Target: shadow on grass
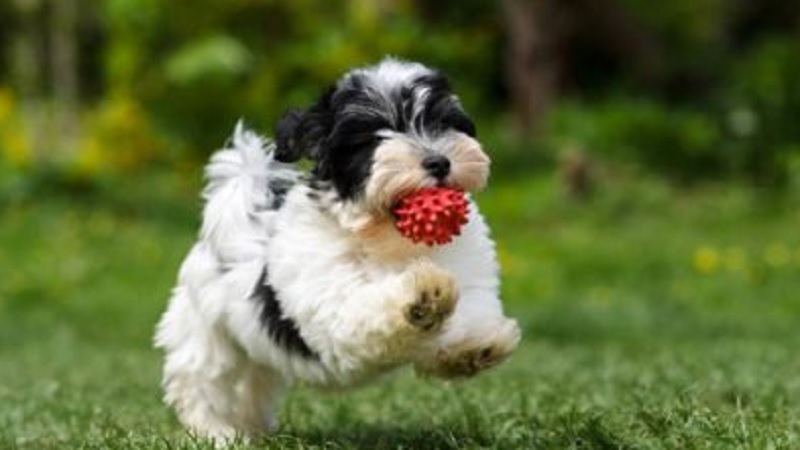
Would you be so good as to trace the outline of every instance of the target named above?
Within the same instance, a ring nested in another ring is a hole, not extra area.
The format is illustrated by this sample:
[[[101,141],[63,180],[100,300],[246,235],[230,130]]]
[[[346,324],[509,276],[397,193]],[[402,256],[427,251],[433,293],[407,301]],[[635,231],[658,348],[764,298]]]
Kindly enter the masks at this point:
[[[511,449],[548,448],[614,449],[626,450],[635,448],[625,438],[608,427],[599,416],[590,415],[579,417],[564,417],[554,423],[545,424],[536,418],[521,418],[502,424],[477,424],[468,428],[461,426],[395,426],[376,424],[298,431],[290,430],[263,440],[267,448],[394,449],[453,449],[476,448]]]
[[[420,448],[431,449],[453,449],[482,447],[480,448],[492,447],[496,444],[490,435],[480,430],[470,431],[448,427],[437,427],[431,426],[419,427],[407,426],[375,425],[362,425],[339,428],[288,431],[263,440],[267,447],[277,446],[283,448],[353,448],[376,449],[399,449],[403,448],[414,449]]]

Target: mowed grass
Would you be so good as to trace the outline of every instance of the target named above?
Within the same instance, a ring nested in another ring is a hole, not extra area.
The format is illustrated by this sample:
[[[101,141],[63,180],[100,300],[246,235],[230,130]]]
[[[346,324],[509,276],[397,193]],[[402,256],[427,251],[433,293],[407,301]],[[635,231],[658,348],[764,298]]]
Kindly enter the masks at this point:
[[[525,338],[510,362],[468,382],[453,383],[418,379],[406,370],[364,388],[344,393],[325,393],[302,387],[291,392],[282,405],[282,424],[276,436],[238,448],[800,448],[800,339],[796,330],[800,312],[800,209],[795,198],[780,198],[731,185],[678,190],[657,181],[619,176],[608,179],[589,203],[566,200],[551,177],[498,181],[479,199],[498,239],[507,308],[524,326]],[[196,235],[199,184],[181,185],[156,179],[121,187],[102,196],[70,198],[57,195],[40,202],[9,205],[0,210],[0,416],[0,448],[211,448],[211,443],[186,435],[160,400],[160,354],[151,348],[152,329],[166,300],[180,261]]]

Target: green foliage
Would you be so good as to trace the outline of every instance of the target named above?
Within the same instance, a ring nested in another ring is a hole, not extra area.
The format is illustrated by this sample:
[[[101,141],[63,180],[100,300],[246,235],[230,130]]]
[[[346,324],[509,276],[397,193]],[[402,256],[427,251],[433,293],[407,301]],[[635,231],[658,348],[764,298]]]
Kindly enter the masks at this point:
[[[168,81],[178,86],[197,85],[222,79],[224,80],[233,79],[247,72],[252,67],[252,57],[244,46],[234,38],[226,35],[213,35],[197,42],[193,42],[183,48],[177,50],[165,64],[165,76]]]
[[[766,39],[763,44],[753,47],[740,60],[733,63],[727,79],[704,105],[670,104],[647,98],[620,95],[593,102],[561,102],[549,117],[546,132],[548,144],[556,149],[571,145],[577,145],[599,158],[619,162],[637,163],[642,167],[682,180],[727,176],[741,176],[763,186],[785,186],[793,175],[791,162],[800,157],[800,129],[796,125],[800,112],[800,85],[794,81],[800,78],[800,41],[792,39]]]
[[[621,71],[610,77],[613,89],[602,91],[594,84],[590,90],[583,90],[577,98],[557,105],[544,137],[558,148],[569,141],[600,157],[619,162],[633,162],[649,170],[683,180],[723,177],[740,177],[760,185],[784,188],[794,176],[791,161],[798,159],[800,140],[796,119],[800,114],[800,104],[797,80],[800,76],[800,43],[791,27],[791,2],[776,0],[764,8],[716,0],[674,0],[663,2],[624,0],[625,10],[646,31],[651,54],[641,55],[650,66],[644,80],[636,80],[632,73]]]
[[[740,170],[758,181],[776,184],[786,183],[789,174],[791,158],[800,155],[800,129],[797,125],[800,114],[800,86],[797,82],[800,76],[800,39],[768,39],[748,52],[747,56],[734,65],[725,99],[730,108],[728,120],[730,139],[729,144],[733,163]]]
[[[38,166],[47,164],[89,186],[106,174],[133,174],[162,163],[197,164],[224,142],[239,117],[268,136],[286,109],[307,106],[347,69],[375,62],[386,54],[420,60],[445,70],[498,160],[497,169],[510,173],[530,167],[552,169],[564,147],[579,146],[599,159],[633,164],[680,181],[734,176],[771,186],[791,186],[800,160],[800,129],[794,124],[800,115],[800,61],[793,0],[771,0],[767,3],[712,0],[622,0],[604,5],[603,26],[591,30],[592,7],[589,3],[570,4],[559,13],[556,27],[569,37],[553,48],[561,54],[563,91],[540,135],[515,137],[504,119],[515,94],[509,80],[507,54],[510,37],[501,2],[442,0],[434,4],[420,0],[352,1],[302,0],[198,0],[190,3],[152,0],[77,0],[81,7],[78,42],[83,96],[80,111],[72,111],[80,124],[76,150],[60,140],[64,153],[39,150],[36,136],[57,136],[49,90],[44,88],[33,98],[22,98],[10,89],[25,83],[15,82],[13,42],[24,26],[19,17],[0,18],[0,34],[9,38],[0,51],[0,117],[0,171],[39,182]],[[27,29],[29,39],[47,42],[46,10],[28,18],[35,27]],[[40,84],[46,84],[51,58],[45,51],[25,64],[39,64]]]
[[[645,100],[619,99],[594,105],[574,104],[562,104],[551,114],[548,132],[556,149],[574,144],[599,158],[619,162],[632,162],[677,178],[694,178],[725,172],[727,160],[727,147],[723,141],[720,127],[713,117],[708,114],[684,109],[670,108],[656,102]]]
[[[453,71],[457,83],[489,85],[497,73],[484,62],[491,60],[498,38],[497,24],[483,15],[459,19],[455,24],[449,18],[428,22],[419,17],[422,6],[409,1],[377,2],[357,0],[336,5],[322,0],[287,2],[265,0],[224,2],[203,1],[186,4],[176,2],[147,4],[130,16],[125,13],[139,2],[129,0],[115,0],[105,16],[111,30],[109,51],[105,54],[113,86],[123,85],[146,106],[162,129],[197,153],[191,157],[201,158],[224,140],[236,119],[242,116],[269,134],[272,125],[287,108],[309,105],[321,91],[350,68],[375,62],[387,54],[423,60]],[[482,92],[464,87],[468,101],[478,103]],[[473,10],[491,13],[492,6],[472,1]],[[145,33],[138,33],[139,20],[153,23]],[[423,47],[418,44],[420,36],[431,37]]]
[[[672,67],[668,70],[704,69],[719,61],[713,59],[724,56],[727,44],[726,27],[731,18],[732,8],[725,0],[674,0],[658,2],[652,2],[645,0],[623,0],[620,2],[628,7],[627,11],[636,18],[642,27],[653,32],[669,59],[665,63]]]

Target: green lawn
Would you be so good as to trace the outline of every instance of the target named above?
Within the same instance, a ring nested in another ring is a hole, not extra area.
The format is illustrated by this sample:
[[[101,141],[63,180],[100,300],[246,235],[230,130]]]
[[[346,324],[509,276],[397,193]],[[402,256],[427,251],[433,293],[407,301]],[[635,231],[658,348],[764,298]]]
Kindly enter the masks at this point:
[[[343,394],[324,394],[300,388],[285,399],[279,434],[252,448],[800,448],[800,337],[796,331],[800,312],[800,211],[796,198],[780,198],[728,185],[678,190],[656,181],[622,175],[608,178],[591,203],[566,201],[550,177],[498,181],[479,198],[498,238],[508,308],[524,325],[525,338],[511,362],[465,384],[420,380],[405,372],[366,388]],[[187,437],[159,400],[160,355],[150,347],[151,332],[167,296],[182,256],[192,242],[197,224],[197,184],[184,185],[155,178],[125,185],[101,195],[71,199],[56,194],[44,202],[2,206],[0,216],[0,448],[210,448],[209,443]]]

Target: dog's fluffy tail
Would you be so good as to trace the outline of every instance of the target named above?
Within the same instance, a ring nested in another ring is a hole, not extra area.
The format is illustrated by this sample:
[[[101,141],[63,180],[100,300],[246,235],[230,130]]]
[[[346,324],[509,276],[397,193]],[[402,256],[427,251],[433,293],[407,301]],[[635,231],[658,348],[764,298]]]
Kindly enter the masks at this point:
[[[298,173],[292,165],[274,161],[274,143],[249,130],[239,121],[228,144],[212,156],[205,172],[207,184],[203,192],[205,203],[201,239],[211,244],[220,259],[225,262],[251,260],[265,243],[266,235],[265,227],[269,227],[273,209],[278,202],[274,186],[280,186],[283,190],[297,181]],[[253,246],[254,242],[263,244]]]

